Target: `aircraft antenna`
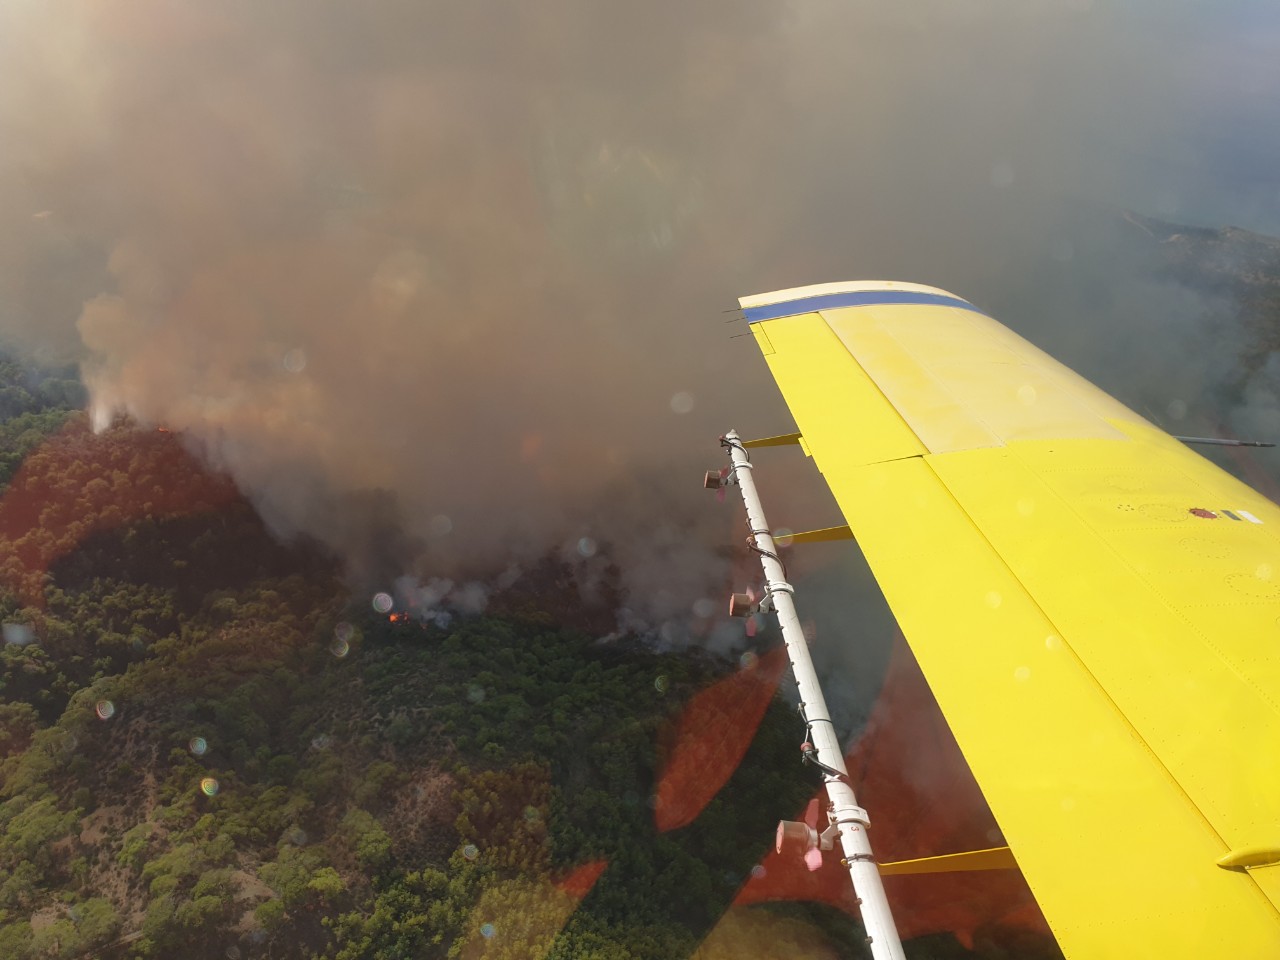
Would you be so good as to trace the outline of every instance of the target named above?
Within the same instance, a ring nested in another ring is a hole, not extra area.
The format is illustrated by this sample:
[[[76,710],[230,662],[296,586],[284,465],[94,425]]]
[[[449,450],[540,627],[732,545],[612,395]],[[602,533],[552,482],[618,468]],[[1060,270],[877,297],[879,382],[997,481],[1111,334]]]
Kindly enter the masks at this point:
[[[765,577],[764,596],[757,605],[745,594],[734,594],[730,604],[731,615],[744,616],[758,610],[776,614],[797,685],[810,740],[802,748],[804,755],[822,772],[829,803],[827,814],[828,826],[820,833],[810,824],[784,822],[778,825],[777,850],[796,844],[806,849],[806,862],[815,870],[811,857],[834,848],[837,838],[844,855],[840,861],[848,868],[874,960],[904,960],[904,954],[868,837],[869,815],[859,804],[848,778],[843,753],[820,686],[794,602],[794,587],[788,582],[752,476],[753,467],[746,448],[735,430],[720,439],[732,462],[728,471],[708,472],[704,485],[710,489],[738,486],[746,508],[753,552],[758,555]]]

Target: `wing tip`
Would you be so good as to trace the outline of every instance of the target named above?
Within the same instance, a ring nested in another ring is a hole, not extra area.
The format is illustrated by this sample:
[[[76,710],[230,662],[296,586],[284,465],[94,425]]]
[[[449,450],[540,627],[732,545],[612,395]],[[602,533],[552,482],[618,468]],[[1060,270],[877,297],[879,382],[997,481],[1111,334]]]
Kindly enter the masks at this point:
[[[819,296],[847,293],[878,292],[897,292],[930,294],[958,300],[963,299],[941,288],[910,282],[883,280],[864,280],[860,281],[841,281],[793,287],[739,298],[738,302],[742,308],[766,306]]]

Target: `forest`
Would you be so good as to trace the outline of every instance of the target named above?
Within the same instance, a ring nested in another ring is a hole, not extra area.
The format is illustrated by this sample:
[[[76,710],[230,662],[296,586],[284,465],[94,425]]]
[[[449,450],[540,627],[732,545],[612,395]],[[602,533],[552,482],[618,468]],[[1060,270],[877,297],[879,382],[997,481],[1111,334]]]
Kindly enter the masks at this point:
[[[517,958],[841,957],[867,955],[855,911],[810,903],[733,904],[772,842],[775,823],[804,805],[819,779],[797,762],[802,726],[776,689],[777,654],[730,659],[657,652],[637,637],[601,636],[599,614],[558,559],[546,558],[494,597],[485,613],[428,622],[375,607],[341,579],[339,564],[312,542],[278,543],[230,481],[203,468],[174,434],[122,422],[94,435],[80,409],[83,395],[71,372],[38,371],[10,358],[0,364],[0,467],[5,488],[0,512],[0,957],[27,958]],[[973,956],[948,933],[911,941],[915,960]],[[996,942],[978,943],[982,956],[1012,956]]]

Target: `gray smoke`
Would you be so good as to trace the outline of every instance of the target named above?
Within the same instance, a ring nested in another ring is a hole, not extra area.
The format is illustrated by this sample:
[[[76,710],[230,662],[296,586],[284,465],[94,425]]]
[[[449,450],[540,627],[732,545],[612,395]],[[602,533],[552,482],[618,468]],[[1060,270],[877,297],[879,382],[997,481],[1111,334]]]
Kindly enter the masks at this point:
[[[479,565],[493,570],[585,539],[612,544],[650,625],[723,588],[727,567],[707,546],[730,537],[697,488],[697,470],[721,462],[713,439],[730,426],[761,435],[792,427],[751,340],[721,312],[740,294],[831,279],[884,276],[950,287],[1051,348],[1059,342],[1088,376],[1106,372],[1119,313],[1158,330],[1168,358],[1158,380],[1203,389],[1198,355],[1177,346],[1195,334],[1203,306],[1137,285],[1108,289],[1102,309],[1048,309],[1030,281],[1063,264],[1109,263],[1112,237],[1074,236],[1068,216],[1083,206],[1127,205],[1172,218],[1256,215],[1246,226],[1278,226],[1271,133],[1240,136],[1275,115],[1274,17],[1258,5],[1137,3],[1115,11],[1083,0],[885,3],[775,0],[627,4],[577,0],[480,3],[124,0],[110,4],[13,1],[0,9],[0,328],[13,344],[81,363],[96,423],[121,414],[170,427],[235,477],[280,532],[319,535],[361,567],[404,566],[423,582]],[[806,507],[784,489],[772,509],[781,517]],[[1271,188],[1270,214],[1255,202]]]

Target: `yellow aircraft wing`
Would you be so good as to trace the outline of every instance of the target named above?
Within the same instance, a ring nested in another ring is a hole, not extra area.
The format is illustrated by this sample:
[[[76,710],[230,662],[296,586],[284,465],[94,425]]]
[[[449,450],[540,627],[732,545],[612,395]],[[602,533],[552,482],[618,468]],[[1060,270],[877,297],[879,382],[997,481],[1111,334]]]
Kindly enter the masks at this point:
[[[942,290],[913,284],[868,282],[819,285],[741,299],[747,319],[812,455],[864,553],[1065,955],[1072,960],[1206,958],[1277,960],[1280,948],[1280,509],[968,303]]]

